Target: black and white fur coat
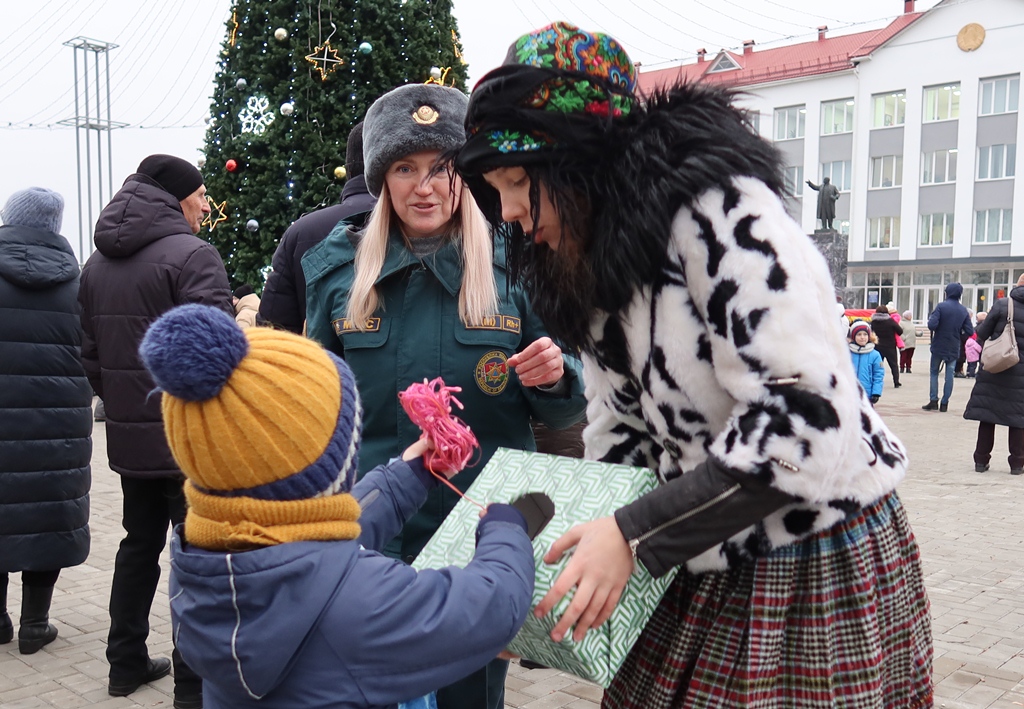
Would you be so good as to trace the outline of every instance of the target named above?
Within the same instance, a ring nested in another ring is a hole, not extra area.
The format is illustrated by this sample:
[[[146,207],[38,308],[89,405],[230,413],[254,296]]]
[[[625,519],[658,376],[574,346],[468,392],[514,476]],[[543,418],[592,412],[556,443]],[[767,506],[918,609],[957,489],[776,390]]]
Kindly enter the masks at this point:
[[[657,277],[633,291],[628,304],[611,314],[605,310],[592,320],[593,348],[583,356],[589,424],[584,434],[588,458],[652,467],[665,482],[691,470],[711,456],[735,471],[753,476],[796,499],[730,538],[687,561],[691,572],[721,570],[826,529],[894,490],[908,468],[906,451],[873,409],[851,366],[847,343],[835,326],[835,295],[825,260],[805,233],[788,215],[779,197],[761,179],[730,173],[713,186],[674,205],[659,200],[667,191],[643,160],[665,160],[666,155],[648,155],[637,160],[629,178],[646,205],[631,204],[620,228],[627,235],[631,219],[636,230],[633,249],[656,241],[638,231],[650,227],[652,211],[671,209],[662,223],[669,224]],[[682,119],[662,123],[660,141],[670,145],[673,131],[686,132],[687,107],[671,97],[647,112],[676,110]],[[650,494],[671,494],[668,484]],[[717,172],[723,163],[719,155],[713,162]],[[700,100],[699,92],[684,99]]]

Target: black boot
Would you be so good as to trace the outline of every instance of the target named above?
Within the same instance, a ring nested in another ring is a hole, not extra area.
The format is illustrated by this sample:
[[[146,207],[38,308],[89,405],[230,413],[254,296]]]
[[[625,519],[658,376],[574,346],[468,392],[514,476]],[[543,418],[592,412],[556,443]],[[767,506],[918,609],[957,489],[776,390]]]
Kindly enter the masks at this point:
[[[926,405],[922,406],[922,409],[928,411],[933,411],[938,410],[939,406],[938,400],[932,400]]]
[[[0,609],[2,609],[2,614],[0,614],[0,644],[5,644],[10,642],[13,638],[13,623],[7,611],[8,573],[0,573]]]
[[[939,406],[939,411],[942,412],[947,412],[948,410],[948,403],[941,403]]]
[[[18,636],[20,653],[24,655],[33,654],[52,641],[57,637],[58,631],[54,626],[48,623],[48,614],[52,600],[53,586],[23,586],[22,612]]]

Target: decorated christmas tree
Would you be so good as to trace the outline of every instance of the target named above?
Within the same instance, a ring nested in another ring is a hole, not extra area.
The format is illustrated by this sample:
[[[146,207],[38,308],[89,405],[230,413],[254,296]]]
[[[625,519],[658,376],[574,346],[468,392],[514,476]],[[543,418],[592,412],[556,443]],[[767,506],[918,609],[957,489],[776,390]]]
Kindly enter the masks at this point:
[[[219,249],[233,285],[248,282],[259,290],[280,237],[293,220],[319,207],[337,202],[345,181],[344,158],[348,133],[378,96],[400,85],[430,81],[464,89],[466,72],[450,0],[237,0],[227,25],[206,136],[203,172],[212,211],[200,233]]]

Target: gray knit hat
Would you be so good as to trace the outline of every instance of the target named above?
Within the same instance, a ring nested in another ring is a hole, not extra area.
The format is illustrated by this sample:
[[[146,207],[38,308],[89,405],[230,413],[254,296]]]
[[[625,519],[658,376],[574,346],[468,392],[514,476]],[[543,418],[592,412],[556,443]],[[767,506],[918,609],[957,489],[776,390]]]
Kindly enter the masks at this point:
[[[411,84],[394,89],[376,100],[365,115],[363,130],[363,147],[366,181],[369,192],[375,197],[379,197],[387,170],[394,161],[407,155],[424,150],[446,150],[462,145],[465,141],[464,121],[469,98],[459,90],[432,84]]]
[[[64,204],[64,200],[60,194],[52,190],[38,187],[31,187],[15,193],[10,197],[0,214],[3,223],[9,225],[17,225],[35,228],[59,234],[61,229]]]

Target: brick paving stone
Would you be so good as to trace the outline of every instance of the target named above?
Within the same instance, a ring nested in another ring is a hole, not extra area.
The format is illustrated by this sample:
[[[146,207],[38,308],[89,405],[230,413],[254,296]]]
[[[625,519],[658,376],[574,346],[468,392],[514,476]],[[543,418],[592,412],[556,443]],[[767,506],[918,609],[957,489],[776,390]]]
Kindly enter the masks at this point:
[[[957,378],[948,414],[924,412],[919,407],[928,400],[927,347],[918,348],[915,374],[902,376],[903,388],[893,390],[889,376],[877,410],[909,449],[912,468],[899,489],[922,550],[926,580],[934,617],[936,705],[939,709],[1024,709],[1024,564],[1024,525],[1020,525],[1020,502],[1024,497],[1024,477],[1011,477],[1006,462],[1006,429],[998,427],[991,471],[983,474],[974,473],[972,456],[977,425],[961,418],[973,382]],[[106,466],[104,424],[97,424],[94,433],[93,478],[91,501],[92,552],[86,564],[63,571],[55,591],[52,615],[60,633],[58,640],[31,657],[20,657],[16,642],[0,647],[0,709],[33,709],[40,707],[123,709],[146,706],[170,709],[173,680],[166,677],[125,699],[107,696],[105,651],[108,623],[107,604],[115,554],[123,533],[120,526],[121,498],[119,478]],[[513,661],[509,668],[505,706],[516,709],[594,709],[600,704],[602,688],[553,669],[526,670]],[[150,653],[170,654],[170,627],[166,585],[168,562],[166,551],[162,558],[163,574],[151,617]],[[21,582],[14,574],[10,587],[9,608],[19,608]]]

